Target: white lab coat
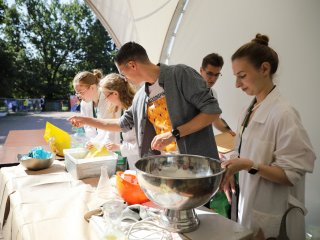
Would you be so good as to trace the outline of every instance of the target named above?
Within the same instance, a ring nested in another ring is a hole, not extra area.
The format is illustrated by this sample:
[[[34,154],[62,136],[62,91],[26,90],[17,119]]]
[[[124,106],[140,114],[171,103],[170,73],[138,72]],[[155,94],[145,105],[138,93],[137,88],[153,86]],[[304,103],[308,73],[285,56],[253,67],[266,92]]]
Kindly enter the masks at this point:
[[[138,148],[138,144],[137,144],[135,131],[136,130],[132,129],[130,131],[123,133],[123,142],[121,145],[120,149],[122,156],[128,157],[127,158],[129,166],[129,169],[134,170],[136,170],[135,164],[140,158]]]
[[[305,184],[305,173],[313,171],[315,156],[309,139],[305,130],[302,125],[299,115],[295,109],[281,97],[276,87],[264,100],[253,116],[243,134],[240,157],[249,159],[262,164],[281,167],[285,172],[293,187],[286,186],[271,182],[263,178],[258,174],[252,175],[245,171],[241,171],[239,175],[240,194],[239,205],[239,223],[255,231],[262,227],[265,237],[277,237],[282,216],[290,204],[297,205],[304,208]],[[287,230],[290,240],[305,238],[304,218],[297,210],[287,216]],[[238,126],[238,131],[240,130],[246,111],[240,119]],[[238,148],[240,139],[237,133],[237,138],[236,151]],[[296,202],[291,201],[293,198]]]
[[[102,144],[112,141],[110,142],[116,143],[120,143],[120,137],[119,132],[112,132],[106,131],[89,126],[84,126],[86,137],[93,143],[97,143]],[[109,106],[110,104],[105,100],[105,96],[101,91],[99,95],[99,100],[97,108],[97,118],[106,119],[113,118],[112,114],[109,110]],[[80,106],[80,111],[82,116],[91,117],[93,117],[93,102],[91,101],[89,102],[81,101]],[[120,110],[117,114],[116,112],[116,117],[119,118],[120,116]]]

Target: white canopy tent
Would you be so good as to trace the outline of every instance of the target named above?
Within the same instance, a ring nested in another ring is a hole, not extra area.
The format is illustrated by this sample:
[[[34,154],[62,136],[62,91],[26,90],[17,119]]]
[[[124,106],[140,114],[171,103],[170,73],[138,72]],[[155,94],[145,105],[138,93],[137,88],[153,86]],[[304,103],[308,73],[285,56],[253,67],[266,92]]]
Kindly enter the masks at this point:
[[[270,38],[270,45],[278,52],[280,59],[280,66],[275,80],[282,93],[296,108],[300,113],[304,125],[308,131],[319,161],[320,151],[320,128],[317,120],[320,115],[320,100],[318,92],[320,88],[319,74],[320,64],[319,58],[320,54],[320,27],[320,0],[286,0],[278,1],[244,0],[240,1],[228,0],[221,1],[207,0],[86,0],[109,33],[118,47],[128,41],[136,41],[146,48],[150,58],[154,63],[165,62],[169,64],[184,63],[198,69],[204,56],[209,53],[216,52],[223,56],[226,61],[222,71],[223,75],[216,85],[219,102],[223,111],[223,116],[235,130],[238,117],[243,108],[252,99],[235,88],[230,58],[234,51],[243,44],[251,40],[258,33],[267,34]],[[320,196],[320,190],[318,186],[320,181],[319,165],[316,161],[316,166],[313,174],[307,176],[306,191],[306,205],[309,211],[307,218],[307,225],[317,227],[320,233],[320,210],[318,200]]]
[[[151,1],[139,0],[130,1],[124,0],[95,0],[91,1],[87,1],[88,5],[91,7],[118,47],[129,41],[135,41],[145,47],[151,60],[155,61],[159,61],[164,41],[165,43],[166,36],[174,15],[181,3],[177,0],[149,0]]]

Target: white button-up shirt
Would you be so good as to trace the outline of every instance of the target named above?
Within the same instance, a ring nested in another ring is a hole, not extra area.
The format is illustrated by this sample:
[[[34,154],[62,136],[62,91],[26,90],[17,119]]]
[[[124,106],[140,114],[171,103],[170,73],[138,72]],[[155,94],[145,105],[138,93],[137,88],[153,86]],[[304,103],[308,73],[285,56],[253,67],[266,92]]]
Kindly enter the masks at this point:
[[[260,174],[252,175],[245,171],[241,171],[239,177],[240,192],[239,207],[239,222],[243,225],[255,230],[262,229],[266,238],[278,236],[279,228],[282,216],[290,204],[304,207],[305,185],[305,173],[313,171],[315,155],[305,129],[303,128],[299,114],[290,104],[281,97],[279,92],[276,88],[264,99],[260,106],[255,112],[242,135],[242,144],[240,154],[240,158],[247,158],[258,163],[273,166],[278,166],[284,170],[293,187],[287,186],[272,182],[258,175]],[[290,239],[304,239],[304,217],[297,210],[293,214],[289,214],[287,221],[287,230]],[[241,116],[238,126],[239,130],[245,116]],[[240,139],[238,134],[237,139],[236,150],[238,150]],[[294,198],[294,202],[290,201]]]

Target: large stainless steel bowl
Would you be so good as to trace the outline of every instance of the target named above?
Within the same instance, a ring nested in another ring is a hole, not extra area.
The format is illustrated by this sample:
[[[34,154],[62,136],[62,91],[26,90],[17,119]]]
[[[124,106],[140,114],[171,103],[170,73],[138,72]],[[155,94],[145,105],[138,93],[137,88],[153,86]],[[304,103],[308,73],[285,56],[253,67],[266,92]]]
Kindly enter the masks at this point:
[[[207,203],[210,199],[218,190],[224,170],[220,166],[220,161],[215,159],[200,156],[190,155],[164,155],[147,157],[139,160],[135,165],[137,169],[138,182],[149,199],[156,204],[164,209],[161,219],[161,224],[175,232],[189,232],[198,228],[199,221],[193,209]]]
[[[26,169],[36,171],[36,170],[40,170],[48,168],[53,164],[55,157],[55,156],[53,153],[51,158],[45,159],[30,158],[23,160],[22,160],[24,156],[28,156],[28,154],[18,154],[17,157],[18,160]]]

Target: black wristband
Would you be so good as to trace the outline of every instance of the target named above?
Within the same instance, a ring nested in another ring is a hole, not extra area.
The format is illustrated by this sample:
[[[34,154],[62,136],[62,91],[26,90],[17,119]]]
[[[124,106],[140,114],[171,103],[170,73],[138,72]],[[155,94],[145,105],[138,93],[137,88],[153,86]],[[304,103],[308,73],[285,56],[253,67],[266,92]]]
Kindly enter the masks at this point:
[[[172,133],[172,134],[176,139],[177,140],[181,139],[180,138],[180,131],[176,128],[174,128],[171,133]]]
[[[253,166],[248,170],[248,174],[249,173],[253,175],[256,174],[259,170],[259,164],[255,162],[253,162]]]

